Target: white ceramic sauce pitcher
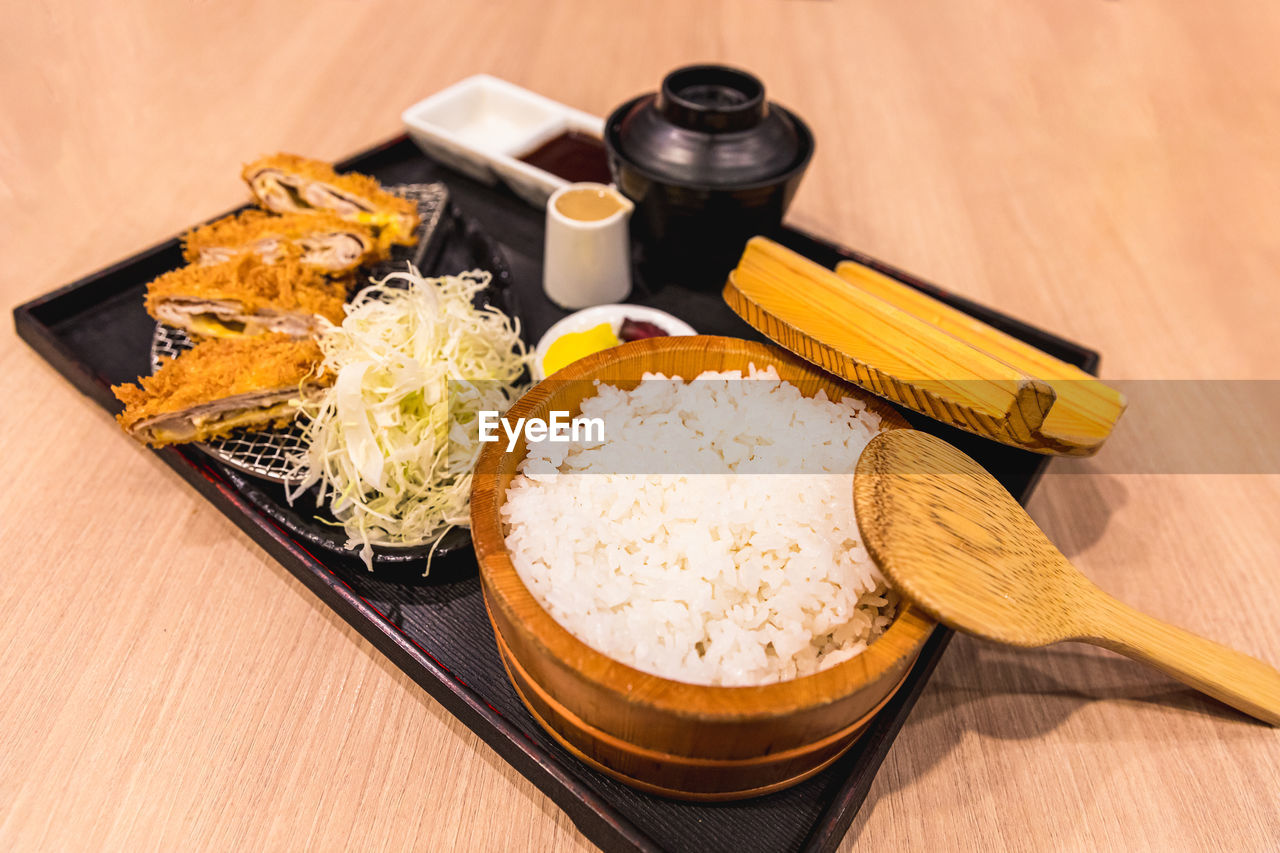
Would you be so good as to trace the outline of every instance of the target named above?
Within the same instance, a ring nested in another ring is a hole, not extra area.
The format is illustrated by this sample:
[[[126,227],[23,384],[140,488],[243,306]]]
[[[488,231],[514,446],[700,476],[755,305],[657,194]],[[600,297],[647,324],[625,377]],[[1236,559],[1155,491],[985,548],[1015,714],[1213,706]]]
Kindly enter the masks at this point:
[[[544,259],[544,288],[549,298],[563,308],[574,309],[623,301],[631,289],[630,246],[628,224],[634,205],[614,188],[604,184],[583,182],[570,184],[556,191],[547,202]]]

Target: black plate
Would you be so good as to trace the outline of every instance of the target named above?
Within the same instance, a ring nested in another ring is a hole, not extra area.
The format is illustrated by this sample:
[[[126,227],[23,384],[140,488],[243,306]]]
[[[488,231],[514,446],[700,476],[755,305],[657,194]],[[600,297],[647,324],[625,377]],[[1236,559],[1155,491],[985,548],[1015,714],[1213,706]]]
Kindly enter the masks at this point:
[[[689,804],[638,793],[584,766],[556,744],[529,716],[505,677],[485,612],[478,579],[468,574],[456,582],[413,586],[372,576],[355,557],[312,549],[262,511],[263,499],[245,478],[190,448],[166,448],[156,453],[382,652],[564,809],[588,838],[605,849],[729,851],[834,849],[846,832],[892,742],[950,638],[949,630],[934,631],[904,684],[850,751],[826,770],[794,788],[754,800],[730,804]],[[171,240],[14,310],[18,334],[81,390],[110,411],[120,409],[108,386],[146,373],[151,321],[141,307],[145,282],[182,262],[177,240]],[[564,313],[541,293],[543,216],[501,188],[480,185],[428,160],[403,136],[341,164],[394,184],[446,179],[455,202],[499,244],[507,261],[527,340],[534,340]],[[1095,352],[943,291],[879,261],[792,229],[771,236],[826,266],[848,257],[916,287],[1060,358],[1093,372],[1099,362]],[[685,319],[702,332],[759,339],[759,335],[731,312],[717,294],[669,283],[639,281],[630,301],[653,305]],[[955,443],[989,469],[1016,496],[1025,503],[1049,458],[978,438],[906,412],[912,423]]]

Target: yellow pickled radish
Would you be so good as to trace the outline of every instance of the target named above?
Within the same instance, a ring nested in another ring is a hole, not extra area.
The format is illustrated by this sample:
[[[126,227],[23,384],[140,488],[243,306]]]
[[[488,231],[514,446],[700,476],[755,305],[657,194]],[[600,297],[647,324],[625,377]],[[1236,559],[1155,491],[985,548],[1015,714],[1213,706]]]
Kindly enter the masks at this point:
[[[584,331],[567,333],[555,339],[548,348],[542,362],[545,375],[549,376],[566,366],[580,359],[597,352],[620,345],[621,341],[616,335],[609,323],[602,323]]]

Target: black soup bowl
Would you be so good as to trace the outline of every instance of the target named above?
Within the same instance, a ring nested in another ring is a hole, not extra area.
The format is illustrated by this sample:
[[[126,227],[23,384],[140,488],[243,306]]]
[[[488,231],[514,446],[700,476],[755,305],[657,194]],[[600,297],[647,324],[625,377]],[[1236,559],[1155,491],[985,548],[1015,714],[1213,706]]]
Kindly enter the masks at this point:
[[[660,91],[635,97],[616,108],[606,121],[604,137],[611,173],[621,192],[637,204],[632,219],[633,237],[640,247],[642,265],[650,274],[701,289],[719,289],[751,236],[776,231],[814,153],[814,136],[801,118],[766,98],[763,83],[748,72],[720,65],[691,65],[674,70],[664,78]]]

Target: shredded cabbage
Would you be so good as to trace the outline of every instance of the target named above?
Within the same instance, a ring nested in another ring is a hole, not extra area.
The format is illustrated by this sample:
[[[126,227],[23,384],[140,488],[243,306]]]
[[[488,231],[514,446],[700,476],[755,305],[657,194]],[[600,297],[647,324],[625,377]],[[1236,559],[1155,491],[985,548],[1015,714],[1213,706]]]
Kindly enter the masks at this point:
[[[490,283],[491,274],[479,270],[427,280],[412,267],[372,283],[354,299],[341,326],[328,326],[319,337],[325,370],[335,373],[334,385],[304,403],[301,414],[310,447],[293,461],[296,484],[289,492],[290,500],[314,485],[348,534],[348,548],[360,547],[362,560],[371,568],[374,545],[406,546],[435,543],[453,526],[469,527],[469,496],[473,471],[479,452],[477,413],[480,409],[505,412],[516,399],[529,357],[515,320],[492,307],[474,308],[474,297]]]

